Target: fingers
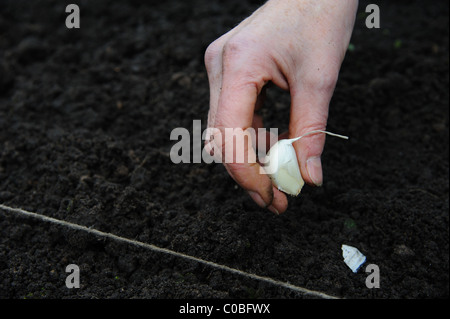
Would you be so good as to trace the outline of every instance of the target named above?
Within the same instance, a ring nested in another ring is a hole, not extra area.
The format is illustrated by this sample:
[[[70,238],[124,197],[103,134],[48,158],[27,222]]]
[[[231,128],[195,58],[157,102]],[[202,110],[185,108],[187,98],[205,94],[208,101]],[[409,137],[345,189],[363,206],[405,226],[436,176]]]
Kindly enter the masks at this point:
[[[270,207],[274,196],[272,188],[272,183],[268,176],[261,173],[261,167],[256,161],[256,153],[252,146],[253,140],[249,142],[249,138],[255,139],[256,135],[247,134],[252,126],[255,105],[260,88],[261,83],[250,82],[242,83],[235,80],[242,78],[225,72],[223,76],[223,83],[216,114],[216,120],[215,127],[220,130],[222,139],[221,143],[222,157],[225,166],[231,177],[243,188],[248,191],[256,203],[262,207]],[[236,79],[231,82],[231,78]]]
[[[217,128],[219,134],[214,135],[214,141],[216,148],[221,150],[222,161],[230,176],[243,188],[248,191],[249,195],[259,206],[267,208],[273,212],[278,213],[284,212],[287,207],[287,199],[285,195],[272,186],[272,182],[257,161],[257,156],[252,144],[257,142],[257,130],[252,131],[256,134],[249,133],[250,129],[262,127],[262,119],[258,116],[254,116],[255,109],[260,108],[264,97],[263,88],[270,78],[265,68],[251,57],[243,54],[239,47],[227,44],[223,50],[209,53],[221,54],[220,58],[210,55],[205,59],[210,63],[207,68],[210,81],[211,99],[208,126]],[[249,67],[244,69],[244,65]]]
[[[222,49],[224,44],[227,40],[230,35],[229,32],[221,37],[210,44],[206,50],[204,59],[208,77],[210,90],[210,106],[208,114],[208,127],[213,128],[215,123],[216,111],[217,111],[219,98],[222,85]]]

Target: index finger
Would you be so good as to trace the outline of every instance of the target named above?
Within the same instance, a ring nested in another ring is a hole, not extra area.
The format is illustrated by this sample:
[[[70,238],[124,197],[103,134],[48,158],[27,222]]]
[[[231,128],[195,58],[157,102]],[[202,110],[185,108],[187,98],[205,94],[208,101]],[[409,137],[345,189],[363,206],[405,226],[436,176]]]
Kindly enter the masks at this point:
[[[265,82],[264,80],[254,81],[242,75],[242,72],[231,72],[235,70],[228,69],[223,75],[222,82],[222,86],[217,109],[215,126],[222,134],[221,141],[215,141],[221,143],[222,159],[225,159],[224,165],[232,178],[243,188],[247,190],[256,203],[263,207],[267,207],[271,210],[277,212],[282,212],[286,210],[287,206],[287,200],[286,196],[273,186],[269,176],[261,173],[261,166],[256,160],[256,153],[252,145],[255,141],[249,140],[254,138],[255,134],[248,133],[252,128],[255,106],[258,97]],[[244,159],[244,161],[239,161],[239,159]],[[231,150],[232,154],[228,154]]]

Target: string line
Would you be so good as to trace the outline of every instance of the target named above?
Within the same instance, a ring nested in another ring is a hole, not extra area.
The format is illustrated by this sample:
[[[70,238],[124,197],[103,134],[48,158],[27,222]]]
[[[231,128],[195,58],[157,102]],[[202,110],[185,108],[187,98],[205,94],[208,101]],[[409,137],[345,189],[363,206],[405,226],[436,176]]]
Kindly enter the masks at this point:
[[[319,298],[330,299],[337,299],[337,297],[329,295],[325,293],[308,289],[291,284],[287,282],[283,282],[272,278],[247,272],[200,258],[150,244],[119,236],[111,233],[101,231],[96,229],[54,218],[17,208],[6,206],[0,203],[0,210],[19,214],[25,216],[56,224],[76,230],[83,231],[100,237],[107,238],[117,241],[126,243],[154,251],[196,262],[213,268],[218,269],[245,277],[259,281],[265,282],[273,285],[281,287],[303,294]]]

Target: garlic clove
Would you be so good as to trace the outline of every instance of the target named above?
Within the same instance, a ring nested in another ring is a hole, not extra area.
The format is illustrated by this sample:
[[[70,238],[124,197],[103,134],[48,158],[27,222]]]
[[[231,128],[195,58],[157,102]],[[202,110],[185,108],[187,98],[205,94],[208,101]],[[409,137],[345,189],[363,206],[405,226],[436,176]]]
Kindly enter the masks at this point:
[[[271,179],[274,185],[281,191],[293,196],[297,196],[301,191],[301,190],[304,185],[304,181],[301,175],[297,156],[294,148],[293,143],[305,136],[316,133],[322,133],[346,139],[348,139],[348,137],[320,130],[315,130],[306,133],[299,137],[280,140],[272,146],[267,154],[266,161],[265,170]]]
[[[273,183],[279,190],[291,195],[296,196],[300,193],[304,183],[304,181],[301,175],[295,150],[292,144],[293,140],[280,140],[270,149],[267,155],[268,163],[270,168],[269,175]]]
[[[344,260],[344,261],[349,268],[355,273],[357,272],[360,267],[364,264],[366,260],[366,256],[363,255],[357,248],[343,244],[341,247]]]

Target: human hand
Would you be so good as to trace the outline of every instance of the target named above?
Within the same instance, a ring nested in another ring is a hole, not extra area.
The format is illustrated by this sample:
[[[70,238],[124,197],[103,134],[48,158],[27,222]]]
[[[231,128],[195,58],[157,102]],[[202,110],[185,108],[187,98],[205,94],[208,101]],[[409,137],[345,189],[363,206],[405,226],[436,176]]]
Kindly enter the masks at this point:
[[[208,127],[218,129],[225,137],[224,128],[263,128],[262,117],[253,113],[262,106],[265,85],[270,82],[285,90],[289,90],[291,97],[291,109],[289,125],[289,139],[313,130],[325,130],[328,116],[328,106],[334,90],[341,64],[350,40],[358,4],[357,0],[338,1],[332,0],[270,0],[233,29],[212,43],[206,50],[205,59],[210,88],[210,108],[208,116]],[[224,163],[229,174],[241,187],[245,189],[258,205],[278,214],[284,212],[287,208],[288,204],[286,195],[273,186],[268,175],[260,173],[260,164],[248,162],[246,163]],[[317,134],[294,143],[302,176],[307,184],[321,186],[323,179],[321,162],[320,158],[324,147],[325,135]],[[251,147],[241,150],[247,156],[254,156],[254,151]],[[205,149],[212,151],[211,144],[206,140]],[[223,151],[223,145],[233,141],[222,141],[218,147]]]

